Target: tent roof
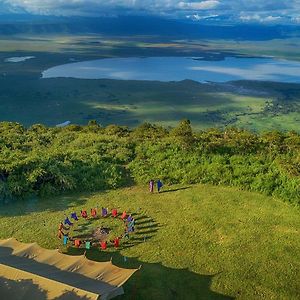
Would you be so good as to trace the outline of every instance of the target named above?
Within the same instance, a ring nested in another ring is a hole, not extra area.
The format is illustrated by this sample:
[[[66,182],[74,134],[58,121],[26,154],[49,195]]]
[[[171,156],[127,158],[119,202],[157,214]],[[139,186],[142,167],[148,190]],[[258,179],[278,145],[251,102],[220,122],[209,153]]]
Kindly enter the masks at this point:
[[[48,299],[53,299],[57,297],[57,293],[64,291],[71,291],[75,292],[79,295],[85,295],[86,299],[98,299],[99,295],[103,299],[109,299],[123,293],[122,285],[130,278],[137,269],[124,269],[113,265],[111,261],[105,262],[98,262],[87,259],[84,255],[78,256],[72,256],[60,253],[58,250],[50,250],[42,248],[36,243],[22,243],[13,238],[5,240],[0,240],[0,276],[12,280],[31,279],[34,283],[39,285],[48,291]]]

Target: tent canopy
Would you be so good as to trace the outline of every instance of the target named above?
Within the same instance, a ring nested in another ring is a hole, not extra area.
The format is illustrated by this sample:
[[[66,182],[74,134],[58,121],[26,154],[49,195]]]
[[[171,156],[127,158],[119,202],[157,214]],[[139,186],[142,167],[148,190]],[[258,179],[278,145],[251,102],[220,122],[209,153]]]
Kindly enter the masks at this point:
[[[122,286],[138,269],[124,269],[113,265],[111,261],[105,262],[98,262],[87,259],[84,255],[78,256],[72,256],[60,253],[58,250],[50,250],[42,248],[36,243],[25,244],[11,238],[6,240],[0,240],[0,277],[16,281],[31,279],[33,283],[38,285],[47,291],[47,299],[55,299],[67,292],[72,292],[85,299],[110,299],[116,296],[124,293]]]

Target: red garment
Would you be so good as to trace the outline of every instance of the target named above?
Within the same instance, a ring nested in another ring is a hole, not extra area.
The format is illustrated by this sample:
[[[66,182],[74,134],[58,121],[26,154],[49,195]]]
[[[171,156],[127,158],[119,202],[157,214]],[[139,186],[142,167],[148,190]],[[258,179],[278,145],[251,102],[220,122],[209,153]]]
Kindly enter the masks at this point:
[[[114,243],[114,247],[117,247],[115,248],[119,247],[120,241],[120,239],[119,238],[115,238]]]
[[[126,211],[125,210],[122,214],[121,219],[124,220],[125,219],[127,215]]]
[[[117,214],[117,209],[112,209],[112,215],[113,217],[117,217],[118,213]]]
[[[102,250],[106,250],[107,248],[107,242],[106,241],[102,241],[101,243],[100,241],[101,248]]]
[[[82,212],[81,210],[81,215],[83,218],[87,218],[88,214],[87,216],[87,212],[88,211],[84,210]]]
[[[75,247],[79,248],[81,244],[81,241],[78,239],[77,238],[74,242]]]

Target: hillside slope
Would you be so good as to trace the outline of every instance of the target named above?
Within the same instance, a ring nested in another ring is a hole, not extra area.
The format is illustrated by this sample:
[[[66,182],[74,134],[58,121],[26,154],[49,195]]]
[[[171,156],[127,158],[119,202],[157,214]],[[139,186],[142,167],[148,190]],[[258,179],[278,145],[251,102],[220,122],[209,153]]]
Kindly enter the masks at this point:
[[[95,206],[117,207],[121,211],[126,210],[135,214],[137,222],[135,235],[116,252],[111,246],[105,253],[95,248],[87,252],[87,258],[103,261],[112,257],[114,264],[127,267],[137,267],[141,264],[142,268],[125,286],[125,295],[119,299],[216,299],[226,299],[232,297],[240,299],[295,299],[299,297],[300,287],[298,277],[300,270],[300,255],[298,250],[300,246],[299,230],[300,226],[299,210],[278,200],[254,193],[240,191],[236,189],[203,185],[179,186],[166,187],[163,193],[148,194],[148,187],[135,187],[88,195],[73,195],[40,201],[33,199],[29,202],[10,205],[1,208],[0,225],[0,238],[14,237],[25,242],[37,241],[41,246],[65,250],[56,236],[57,225],[65,215],[83,208],[89,209]],[[70,248],[68,253],[75,254],[83,253],[84,249],[76,249]]]

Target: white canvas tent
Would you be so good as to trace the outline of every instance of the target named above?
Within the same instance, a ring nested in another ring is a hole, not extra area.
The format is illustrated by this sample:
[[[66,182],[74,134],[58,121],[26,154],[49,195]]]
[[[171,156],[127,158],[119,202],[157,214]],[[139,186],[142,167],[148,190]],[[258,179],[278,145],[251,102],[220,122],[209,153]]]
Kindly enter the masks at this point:
[[[6,240],[0,240],[0,277],[10,281],[32,280],[33,286],[37,285],[43,290],[47,292],[47,299],[58,299],[59,296],[70,292],[86,299],[99,299],[103,300],[110,299],[116,296],[124,293],[122,286],[138,269],[124,269],[113,265],[111,261],[105,262],[97,262],[89,260],[83,255],[79,256],[72,256],[60,253],[58,250],[50,250],[42,248],[36,243],[25,244],[11,238]],[[29,291],[26,291],[26,298],[21,298],[19,294],[13,299],[27,299]]]

